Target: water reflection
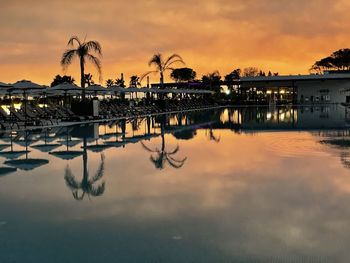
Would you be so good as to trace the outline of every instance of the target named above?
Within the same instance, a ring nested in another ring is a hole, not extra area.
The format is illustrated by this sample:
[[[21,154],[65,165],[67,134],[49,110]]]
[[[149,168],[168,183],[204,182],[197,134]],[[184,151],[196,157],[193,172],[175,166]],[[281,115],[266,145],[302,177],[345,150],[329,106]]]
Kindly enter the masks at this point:
[[[177,169],[181,168],[184,164],[187,158],[188,157],[186,157],[182,159],[177,159],[173,156],[178,153],[179,149],[179,148],[178,144],[173,150],[168,150],[166,149],[165,140],[165,134],[166,118],[168,118],[164,115],[159,117],[160,123],[161,135],[161,147],[159,148],[152,149],[147,146],[142,142],[141,143],[143,147],[143,148],[152,153],[156,153],[156,156],[151,155],[150,159],[151,161],[157,169],[164,169],[165,163],[167,163],[171,166]]]
[[[64,178],[68,187],[71,189],[73,196],[76,200],[83,200],[86,193],[90,199],[90,195],[95,197],[100,196],[104,193],[105,189],[105,181],[103,181],[97,185],[97,182],[101,180],[104,174],[104,167],[105,161],[104,163],[105,158],[103,154],[101,154],[101,162],[94,176],[90,178],[88,170],[87,154],[86,145],[86,139],[84,139],[83,163],[83,177],[81,181],[77,181],[68,164],[67,167],[66,165]],[[82,192],[79,196],[79,189]]]
[[[231,108],[118,121],[107,123],[32,131],[26,136],[22,133],[2,134],[0,138],[0,152],[25,151],[24,145],[30,145],[30,158],[49,159],[49,164],[32,169],[0,173],[0,241],[1,249],[0,262],[46,262],[48,257],[54,262],[69,262],[73,257],[76,262],[250,262],[303,262],[348,262],[350,194],[349,159],[350,139],[345,108],[338,106],[314,108]],[[53,152],[77,152],[77,156],[58,157]],[[0,164],[7,169],[5,162],[10,158],[0,154]],[[174,169],[170,163],[173,159],[179,161],[181,169]],[[42,150],[45,144],[59,146],[49,151]],[[94,250],[96,257],[80,253],[84,250]],[[166,172],[170,176],[158,176]]]

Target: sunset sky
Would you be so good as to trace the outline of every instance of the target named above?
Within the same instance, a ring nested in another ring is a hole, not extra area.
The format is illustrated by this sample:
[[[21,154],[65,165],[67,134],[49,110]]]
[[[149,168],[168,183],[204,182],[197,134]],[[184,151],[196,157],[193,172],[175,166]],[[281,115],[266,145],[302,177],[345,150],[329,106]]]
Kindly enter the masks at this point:
[[[63,74],[59,62],[70,36],[76,35],[83,39],[100,41],[103,49],[103,79],[116,78],[123,72],[127,80],[133,74],[140,75],[149,70],[147,63],[153,53],[160,52],[166,56],[176,53],[180,54],[186,62],[186,66],[193,68],[199,76],[217,70],[224,75],[239,67],[255,66],[264,70],[288,74],[306,73],[314,61],[327,55],[340,48],[350,47],[350,2],[346,0],[241,0],[178,0],[174,1],[146,0],[120,1],[98,0],[73,1],[63,0],[14,0],[10,1],[0,0],[0,6],[2,10],[0,32],[0,82],[12,82],[22,79],[28,79],[43,84],[49,84],[56,74]],[[77,60],[65,73],[79,80]],[[95,80],[99,80],[95,69],[89,64],[86,71],[92,73]]]

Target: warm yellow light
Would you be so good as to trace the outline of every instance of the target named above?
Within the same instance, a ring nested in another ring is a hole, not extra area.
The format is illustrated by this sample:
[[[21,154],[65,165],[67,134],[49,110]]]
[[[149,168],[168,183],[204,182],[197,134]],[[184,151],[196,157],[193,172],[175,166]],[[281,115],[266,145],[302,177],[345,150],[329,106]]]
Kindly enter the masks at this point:
[[[271,90],[266,90],[268,91],[265,93],[270,94],[273,92]]]
[[[281,94],[285,94],[285,90],[281,90],[280,93]]]

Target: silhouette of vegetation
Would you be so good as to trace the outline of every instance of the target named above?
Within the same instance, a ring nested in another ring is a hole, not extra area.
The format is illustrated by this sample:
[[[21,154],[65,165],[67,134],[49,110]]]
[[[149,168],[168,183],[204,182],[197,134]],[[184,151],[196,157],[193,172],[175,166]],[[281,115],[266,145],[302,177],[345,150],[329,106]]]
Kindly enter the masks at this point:
[[[69,83],[73,84],[75,82],[74,78],[70,77],[72,76],[65,75],[61,76],[62,75],[56,75],[52,82],[51,82],[50,86],[52,87],[62,83]]]
[[[85,81],[88,86],[92,85],[96,84],[95,83],[92,78],[93,77],[92,74],[89,73],[84,75]]]
[[[122,88],[126,87],[124,78],[122,77],[120,78],[115,79],[114,84],[115,85],[120,87],[124,87]]]
[[[106,86],[109,87],[113,86],[114,84],[114,80],[112,79],[107,79],[106,82]]]
[[[350,70],[350,49],[346,48],[345,49],[341,49],[334,52],[329,56],[321,59],[315,62],[312,66],[310,70],[311,71],[313,71],[317,73],[322,73],[326,70],[339,70],[341,71],[346,70]]]
[[[141,85],[140,80],[139,82],[140,78],[136,75],[134,75],[130,77],[130,81],[129,86],[132,87],[137,87]]]
[[[83,42],[76,36],[72,36],[69,40],[67,45],[72,48],[65,51],[62,56],[61,60],[61,64],[64,70],[70,65],[75,57],[79,58],[80,67],[81,75],[81,87],[85,89],[85,82],[86,84],[85,75],[85,67],[86,61],[90,61],[96,68],[99,74],[101,80],[101,64],[100,57],[102,57],[102,49],[100,44],[96,41],[89,41],[85,42],[85,38]],[[85,90],[83,90],[82,98],[85,98]],[[97,54],[97,57],[91,54],[92,52]],[[74,43],[76,43],[78,47],[74,48]]]
[[[225,81],[230,81],[239,80],[241,76],[241,69],[238,68],[232,71],[232,72],[225,76]]]
[[[185,128],[185,130],[174,132],[172,134],[176,139],[187,140],[193,139],[196,136],[197,132],[194,128],[193,130],[190,129],[186,130]]]
[[[174,54],[170,56],[165,60],[163,58],[162,54],[158,53],[153,55],[153,56],[148,63],[149,66],[155,66],[156,68],[155,70],[146,72],[141,78],[141,80],[148,75],[152,73],[159,73],[160,75],[160,85],[163,90],[164,87],[164,73],[169,70],[174,70],[174,68],[172,68],[172,65],[178,63],[185,64],[185,63],[180,55],[176,54]]]
[[[218,94],[219,92],[220,94],[221,88],[220,84],[221,78],[220,73],[217,71],[213,71],[215,72],[209,73],[207,74],[202,76],[202,81],[203,83],[208,85],[209,89],[213,91]]]
[[[207,130],[206,133],[208,137],[208,139],[211,141],[215,141],[213,142],[219,143],[221,139],[221,136],[219,136],[219,137],[215,135],[213,130],[211,127],[208,132]]]
[[[151,155],[150,158],[151,162],[155,165],[155,168],[160,169],[164,169],[166,163],[167,163],[174,168],[178,169],[182,167],[184,164],[187,158],[186,157],[182,159],[177,159],[173,156],[179,151],[179,145],[178,147],[177,145],[175,149],[170,151],[166,150],[165,139],[165,118],[163,115],[161,122],[161,138],[162,142],[161,149],[157,148],[153,150],[145,145],[142,141],[141,143],[143,147],[143,148],[152,153],[154,153],[157,155]]]
[[[240,79],[241,75],[241,69],[237,68],[230,73],[225,76],[224,79],[228,84],[227,83],[227,87],[230,92],[231,96],[233,95],[234,89],[234,84],[233,86],[232,82]]]
[[[179,68],[172,70],[170,77],[177,82],[193,81],[196,77],[196,73],[193,69],[185,67],[183,68]]]
[[[243,71],[243,76],[246,77],[254,77],[259,76],[259,69],[255,67],[246,67],[248,68],[244,68]]]
[[[105,189],[105,182],[103,181],[99,185],[95,186],[96,183],[102,178],[104,174],[105,164],[104,162],[105,158],[103,154],[101,154],[101,162],[94,176],[90,178],[87,166],[88,166],[87,161],[87,157],[86,140],[84,137],[83,156],[83,177],[81,182],[77,181],[69,166],[67,165],[64,178],[67,186],[71,189],[73,196],[76,200],[83,200],[86,193],[88,197],[93,196],[93,197],[100,196],[104,193]],[[82,193],[79,195],[79,191]]]

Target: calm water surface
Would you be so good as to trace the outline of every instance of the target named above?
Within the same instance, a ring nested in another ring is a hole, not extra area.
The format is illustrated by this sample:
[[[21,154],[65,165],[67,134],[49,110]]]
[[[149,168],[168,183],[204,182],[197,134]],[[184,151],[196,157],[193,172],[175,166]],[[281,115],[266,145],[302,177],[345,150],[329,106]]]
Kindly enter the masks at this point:
[[[0,140],[0,167],[17,167],[17,171],[0,170],[0,262],[349,262],[350,223],[350,135],[347,110],[340,106],[293,108],[233,108],[132,120],[106,124],[57,128],[49,130],[3,134]]]

